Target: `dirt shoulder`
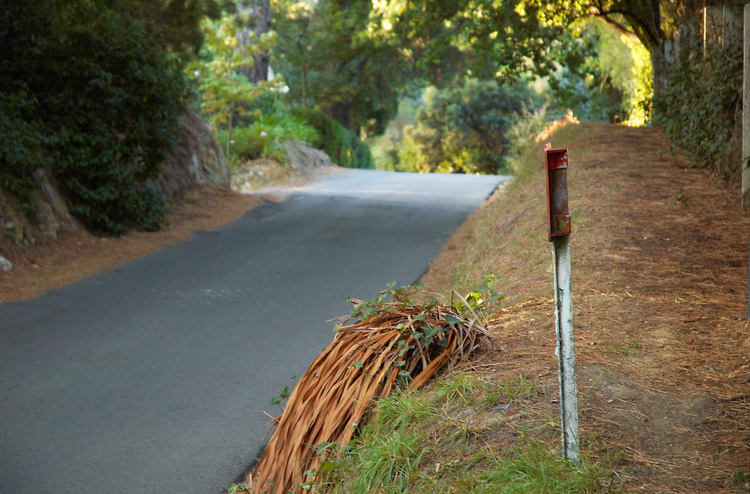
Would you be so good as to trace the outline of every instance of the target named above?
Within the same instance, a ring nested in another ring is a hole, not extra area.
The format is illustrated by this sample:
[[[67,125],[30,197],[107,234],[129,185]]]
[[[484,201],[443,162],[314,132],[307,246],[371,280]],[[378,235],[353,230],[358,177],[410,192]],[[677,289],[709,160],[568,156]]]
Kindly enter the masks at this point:
[[[687,160],[670,156],[669,143],[658,129],[635,129],[614,125],[583,124],[549,138],[553,146],[570,148],[569,184],[574,231],[571,237],[575,326],[582,436],[586,450],[595,457],[618,456],[622,477],[611,480],[628,492],[676,493],[697,492],[747,492],[750,488],[750,334],[746,318],[748,246],[748,216],[739,203],[738,193],[720,184],[704,170],[688,168]],[[544,427],[545,420],[558,422],[557,379],[550,243],[546,239],[546,210],[540,152],[540,170],[530,182],[515,184],[480,210],[456,233],[423,281],[429,289],[439,290],[454,283],[467,285],[484,274],[495,273],[507,304],[493,322],[493,333],[501,349],[471,364],[468,368],[497,383],[520,375],[539,380],[545,395],[527,407],[526,428]]]
[[[32,245],[18,245],[9,238],[0,235],[0,254],[10,260],[14,269],[10,272],[0,272],[0,303],[34,298],[46,292],[77,281],[107,269],[113,268],[131,260],[151,254],[164,247],[190,238],[194,232],[216,230],[238,219],[249,210],[264,201],[293,192],[296,188],[311,182],[322,180],[343,170],[337,166],[323,166],[307,169],[295,170],[271,160],[256,160],[246,163],[235,176],[242,179],[235,186],[244,193],[220,187],[207,186],[196,188],[173,202],[166,224],[157,232],[132,232],[119,238],[94,236],[80,229],[77,233],[67,233],[57,240],[41,240]]]
[[[134,232],[119,238],[94,236],[82,230],[72,234],[66,234],[56,241],[40,241],[30,246],[18,245],[6,238],[0,238],[0,252],[12,262],[14,269],[7,273],[0,272],[0,303],[4,302],[34,298],[46,292],[132,260],[155,252],[165,246],[186,240],[197,230],[215,230],[239,218],[250,209],[262,201],[261,196],[239,194],[228,189],[213,187],[203,187],[190,192],[174,204],[166,226],[159,232]]]

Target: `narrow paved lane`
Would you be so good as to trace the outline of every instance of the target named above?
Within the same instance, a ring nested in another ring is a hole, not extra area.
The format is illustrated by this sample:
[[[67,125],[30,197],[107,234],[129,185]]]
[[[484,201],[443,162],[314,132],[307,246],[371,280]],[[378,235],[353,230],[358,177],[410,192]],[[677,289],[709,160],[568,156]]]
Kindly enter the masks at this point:
[[[348,312],[347,296],[369,299],[391,282],[406,284],[417,280],[451,234],[505,177],[453,175],[418,175],[352,170],[306,187],[281,202],[269,202],[217,232],[198,232],[192,239],[30,301],[0,305],[0,493],[212,494],[221,492],[252,462],[262,445],[268,414],[279,413],[269,400],[303,371],[333,336],[330,319]]]

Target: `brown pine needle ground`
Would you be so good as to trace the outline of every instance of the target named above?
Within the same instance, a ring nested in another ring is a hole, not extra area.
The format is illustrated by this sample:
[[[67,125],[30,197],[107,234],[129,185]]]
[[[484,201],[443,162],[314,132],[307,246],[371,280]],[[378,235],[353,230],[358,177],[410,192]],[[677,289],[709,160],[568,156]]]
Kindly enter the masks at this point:
[[[545,141],[570,150],[569,186],[573,224],[571,240],[577,363],[582,436],[594,437],[603,450],[625,452],[621,469],[625,492],[678,493],[750,493],[750,329],[746,318],[748,245],[748,214],[740,204],[738,188],[729,188],[703,169],[691,167],[687,158],[671,155],[669,143],[659,129],[585,123],[565,127]],[[534,160],[540,166],[528,180],[518,180],[479,211],[452,239],[433,264],[434,268],[423,280],[427,289],[440,291],[457,283],[466,284],[487,273],[496,273],[498,290],[506,296],[507,306],[488,327],[500,348],[466,364],[482,377],[497,382],[522,374],[536,376],[548,397],[557,392],[552,289],[551,249],[546,234],[542,145],[538,143]],[[534,412],[555,417],[558,405],[547,399],[533,403]]]
[[[391,290],[395,300],[390,302],[363,303],[358,301],[358,317],[347,318],[332,342],[306,371],[290,396],[276,429],[252,475],[253,492],[271,493],[304,492],[299,486],[305,481],[305,472],[317,471],[326,458],[316,451],[316,446],[336,444],[343,448],[364,424],[369,410],[378,399],[388,397],[396,384],[408,382],[411,389],[419,389],[442,368],[465,360],[480,347],[488,349],[492,347],[486,330],[466,301],[462,301],[471,317],[467,317],[453,307],[446,307],[433,302],[425,306],[416,306],[406,301],[403,295]]]

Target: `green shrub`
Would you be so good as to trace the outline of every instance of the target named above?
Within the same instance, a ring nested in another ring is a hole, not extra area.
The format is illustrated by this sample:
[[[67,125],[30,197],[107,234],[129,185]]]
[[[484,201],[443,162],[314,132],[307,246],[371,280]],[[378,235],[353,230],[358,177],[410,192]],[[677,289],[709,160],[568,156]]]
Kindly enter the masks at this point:
[[[295,139],[307,142],[311,142],[317,140],[317,133],[314,128],[304,122],[299,118],[287,112],[280,110],[272,113],[264,114],[250,124],[232,129],[229,158],[230,165],[234,166],[246,161],[259,158],[269,158],[284,163],[285,159],[285,152],[284,145],[287,141]],[[224,128],[214,133],[222,148],[226,148],[227,132]]]
[[[184,84],[171,55],[149,37],[139,22],[98,2],[66,2],[42,1],[42,5],[12,0],[0,10],[0,30],[5,36],[6,48],[0,61],[0,104],[3,108],[2,127],[20,138],[20,143],[4,141],[0,155],[3,183],[22,201],[27,200],[29,170],[48,163],[71,207],[71,212],[92,231],[121,235],[129,227],[156,229],[165,211],[163,200],[146,183],[158,173],[158,165],[169,153],[179,132],[179,116],[183,108]],[[11,145],[20,145],[17,151],[9,151]]]
[[[428,161],[422,153],[422,147],[417,142],[413,135],[414,128],[408,125],[404,130],[403,136],[400,147],[398,150],[397,159],[394,167],[396,171],[428,173],[430,170]]]
[[[14,197],[24,211],[32,211],[35,207],[30,197],[31,191],[35,188],[36,182],[34,173],[36,169],[47,164],[45,155],[42,151],[42,142],[39,132],[39,124],[33,120],[33,115],[37,108],[36,102],[22,89],[15,93],[8,93],[0,92],[0,146],[0,185]]]
[[[230,167],[234,167],[246,161],[262,157],[264,153],[264,147],[263,138],[258,130],[247,126],[232,128],[229,156],[228,154],[227,159]],[[226,142],[228,133],[226,129],[220,129],[213,132],[222,149],[227,149]]]
[[[315,129],[317,133],[316,138],[308,143],[313,146],[326,152],[334,162],[340,166],[350,168],[366,168],[371,169],[375,168],[374,160],[369,148],[355,133],[345,128],[335,120],[315,110],[303,108],[295,108],[290,112]]]
[[[506,157],[510,143],[507,134],[508,130],[531,103],[531,93],[525,85],[502,86],[493,81],[481,81],[469,79],[462,86],[440,90],[433,88],[428,89],[425,95],[425,104],[417,113],[418,127],[404,130],[403,150],[399,155],[398,169],[411,171],[460,173],[479,173],[492,174],[507,171]]]
[[[730,49],[724,50],[717,48],[715,52],[693,64],[683,63],[671,79],[668,92],[654,100],[654,122],[662,127],[675,146],[680,146],[691,154],[694,162],[711,169],[728,178],[740,171],[733,160],[727,160],[736,120],[741,117],[742,81],[742,46]]]

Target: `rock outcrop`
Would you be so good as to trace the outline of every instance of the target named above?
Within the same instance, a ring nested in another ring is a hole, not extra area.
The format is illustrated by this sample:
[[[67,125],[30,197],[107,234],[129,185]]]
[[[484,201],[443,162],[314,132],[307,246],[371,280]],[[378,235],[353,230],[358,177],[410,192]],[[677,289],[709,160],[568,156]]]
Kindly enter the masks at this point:
[[[230,186],[230,172],[224,155],[210,128],[193,113],[189,112],[180,118],[182,131],[171,154],[160,167],[160,176],[150,184],[164,194],[168,199],[179,197],[190,189],[202,185]],[[36,210],[32,213],[24,213],[9,195],[0,187],[0,234],[18,244],[32,244],[42,238],[55,240],[63,232],[74,232],[82,228],[69,212],[66,202],[58,188],[50,170],[40,169],[35,172],[39,186],[30,196],[36,205]]]
[[[304,175],[314,172],[317,169],[335,166],[329,156],[324,152],[313,147],[304,141],[293,140],[286,143],[285,147],[286,155],[286,165]]]
[[[38,237],[44,238],[55,239],[64,231],[76,232],[79,228],[79,224],[70,214],[65,200],[57,187],[50,170],[42,168],[35,171],[38,187],[31,194],[30,198],[36,205],[35,211],[31,213],[26,213],[20,210],[15,201],[0,188],[0,232],[18,244],[33,244]]]
[[[325,170],[331,170],[337,168],[325,152],[321,151],[302,141],[293,140],[285,143],[285,164],[281,164],[273,160],[263,159],[252,160],[240,166],[232,175],[231,186],[233,190],[243,193],[247,193],[270,186],[287,185],[295,185]]]
[[[187,191],[199,185],[212,185],[230,188],[231,174],[225,157],[209,126],[203,122],[193,112],[188,112],[180,118],[182,132],[171,154],[160,167],[159,177],[153,184],[155,188],[169,198],[179,197]]]

